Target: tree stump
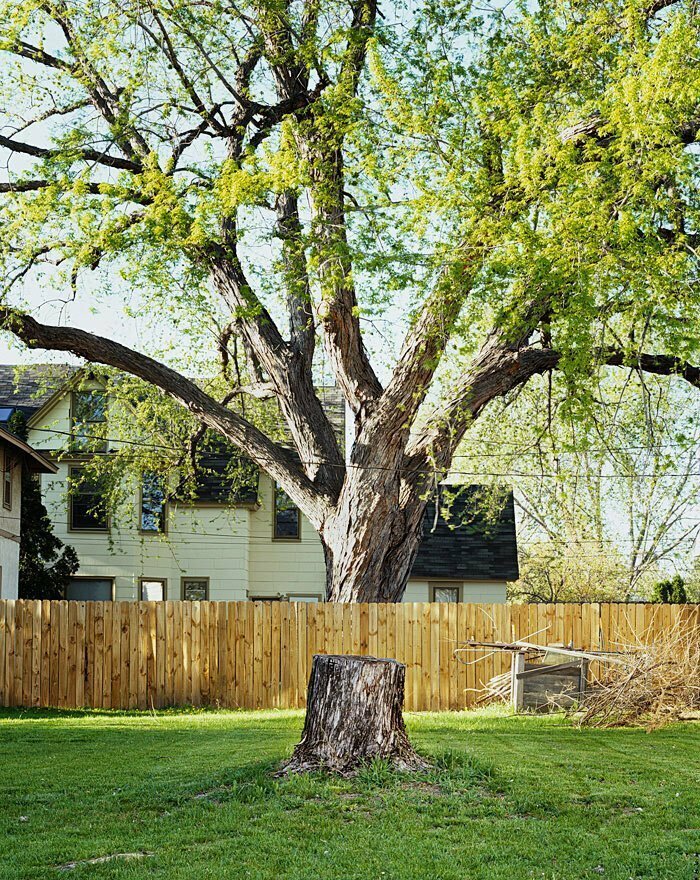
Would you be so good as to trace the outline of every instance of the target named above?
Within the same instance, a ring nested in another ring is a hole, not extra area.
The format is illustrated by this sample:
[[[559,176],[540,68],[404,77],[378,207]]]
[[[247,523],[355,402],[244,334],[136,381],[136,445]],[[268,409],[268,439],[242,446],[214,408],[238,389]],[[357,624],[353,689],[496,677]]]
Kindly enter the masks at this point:
[[[308,688],[306,717],[302,736],[289,761],[280,769],[280,775],[321,770],[348,775],[374,759],[384,759],[400,770],[409,771],[424,769],[429,765],[415,752],[408,739],[402,715],[404,696],[405,666],[395,660],[361,656],[331,655],[314,655]]]

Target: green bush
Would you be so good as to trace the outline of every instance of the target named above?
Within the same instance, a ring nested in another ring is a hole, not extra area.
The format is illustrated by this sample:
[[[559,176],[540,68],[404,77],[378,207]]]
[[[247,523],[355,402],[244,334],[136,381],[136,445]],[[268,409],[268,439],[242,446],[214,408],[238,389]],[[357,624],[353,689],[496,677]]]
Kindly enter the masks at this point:
[[[673,578],[661,581],[656,584],[653,592],[652,601],[659,603],[664,603],[679,604],[688,602],[684,579],[679,575],[675,575]]]

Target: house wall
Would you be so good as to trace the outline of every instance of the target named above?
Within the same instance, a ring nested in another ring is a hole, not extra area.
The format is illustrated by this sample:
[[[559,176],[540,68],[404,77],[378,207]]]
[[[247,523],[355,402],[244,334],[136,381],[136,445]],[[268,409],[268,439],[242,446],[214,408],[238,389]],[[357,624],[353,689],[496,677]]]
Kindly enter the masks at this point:
[[[4,536],[0,536],[0,599],[16,599],[18,595],[19,544],[17,541],[8,538]]]
[[[138,531],[139,499],[136,491],[131,514],[112,524],[111,532],[76,532],[69,529],[69,507],[66,489],[70,461],[60,461],[57,475],[42,475],[42,492],[56,535],[76,549],[80,562],[78,576],[110,578],[114,581],[114,599],[130,601],[139,597],[139,578],[166,578],[168,598],[180,598],[182,577],[209,578],[209,595],[212,600],[240,600],[270,597],[307,597],[322,600],[325,594],[325,567],[321,543],[311,523],[302,515],[300,540],[274,540],[273,535],[274,483],[266,474],[260,474],[258,509],[228,508],[222,505],[169,506],[166,535],[143,534]],[[52,406],[30,430],[29,443],[39,450],[56,450],[65,446],[70,430],[70,393],[55,400]],[[505,582],[464,582],[462,600],[478,602],[505,602]],[[428,580],[410,580],[403,601],[429,601],[430,591]]]
[[[321,600],[325,594],[325,567],[322,547],[316,531],[306,517],[301,517],[301,540],[273,540],[274,483],[266,474],[261,474],[259,485],[260,508],[250,513],[250,579],[248,593],[249,597],[283,596],[292,595],[316,596]]]
[[[43,496],[58,538],[74,547],[80,560],[79,576],[114,578],[114,598],[121,600],[137,599],[140,578],[166,578],[167,597],[176,599],[181,597],[181,582],[183,577],[209,578],[209,593],[211,600],[245,600],[248,581],[249,514],[246,509],[216,507],[169,506],[167,534],[143,534],[138,531],[138,498],[134,497],[133,516],[120,522],[112,522],[110,532],[72,531],[69,526],[69,505],[66,490],[69,462],[60,462],[58,473],[42,479]]]
[[[431,585],[438,584],[447,584],[461,587],[461,600],[466,603],[506,603],[506,581],[452,581],[409,579],[403,601],[408,602],[427,602],[431,600]]]
[[[6,449],[10,451],[11,459],[12,496],[10,509],[5,507],[0,496],[0,598],[7,599],[17,598],[18,592],[19,544],[21,506],[22,463],[17,451],[7,444],[0,440],[0,466]],[[0,486],[0,493],[4,487]]]

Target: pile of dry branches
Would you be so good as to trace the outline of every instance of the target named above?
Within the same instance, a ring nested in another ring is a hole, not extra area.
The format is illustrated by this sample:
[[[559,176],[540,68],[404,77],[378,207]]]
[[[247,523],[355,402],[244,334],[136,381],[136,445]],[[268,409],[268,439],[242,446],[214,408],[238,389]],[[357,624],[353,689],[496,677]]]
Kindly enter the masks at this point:
[[[620,658],[625,663],[613,665],[605,665],[590,687],[582,713],[577,715],[578,723],[585,726],[608,727],[641,724],[653,729],[680,718],[687,713],[700,710],[700,626],[678,621],[673,627],[643,644],[626,646]]]

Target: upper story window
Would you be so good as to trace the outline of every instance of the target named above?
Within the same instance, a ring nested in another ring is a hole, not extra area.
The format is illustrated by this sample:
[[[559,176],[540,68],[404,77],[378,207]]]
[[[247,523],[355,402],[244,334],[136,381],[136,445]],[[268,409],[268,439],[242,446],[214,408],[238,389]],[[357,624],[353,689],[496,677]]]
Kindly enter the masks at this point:
[[[88,452],[103,452],[107,450],[106,429],[107,405],[107,394],[102,390],[82,390],[73,392],[72,400],[71,421],[72,447],[76,450]]]
[[[139,528],[143,532],[164,532],[166,520],[166,497],[164,481],[161,475],[150,473],[145,473],[142,478],[140,518]]]
[[[71,467],[70,472],[70,486],[69,521],[71,530],[100,531],[106,531],[108,527],[108,519],[104,488],[97,479],[85,474],[83,468]]]
[[[9,450],[5,447],[2,458],[3,466],[2,481],[3,507],[9,510],[12,510],[12,471],[13,461]]]
[[[275,484],[274,495],[274,523],[273,538],[281,540],[298,540],[301,536],[301,516],[299,508],[295,505],[283,489]]]

